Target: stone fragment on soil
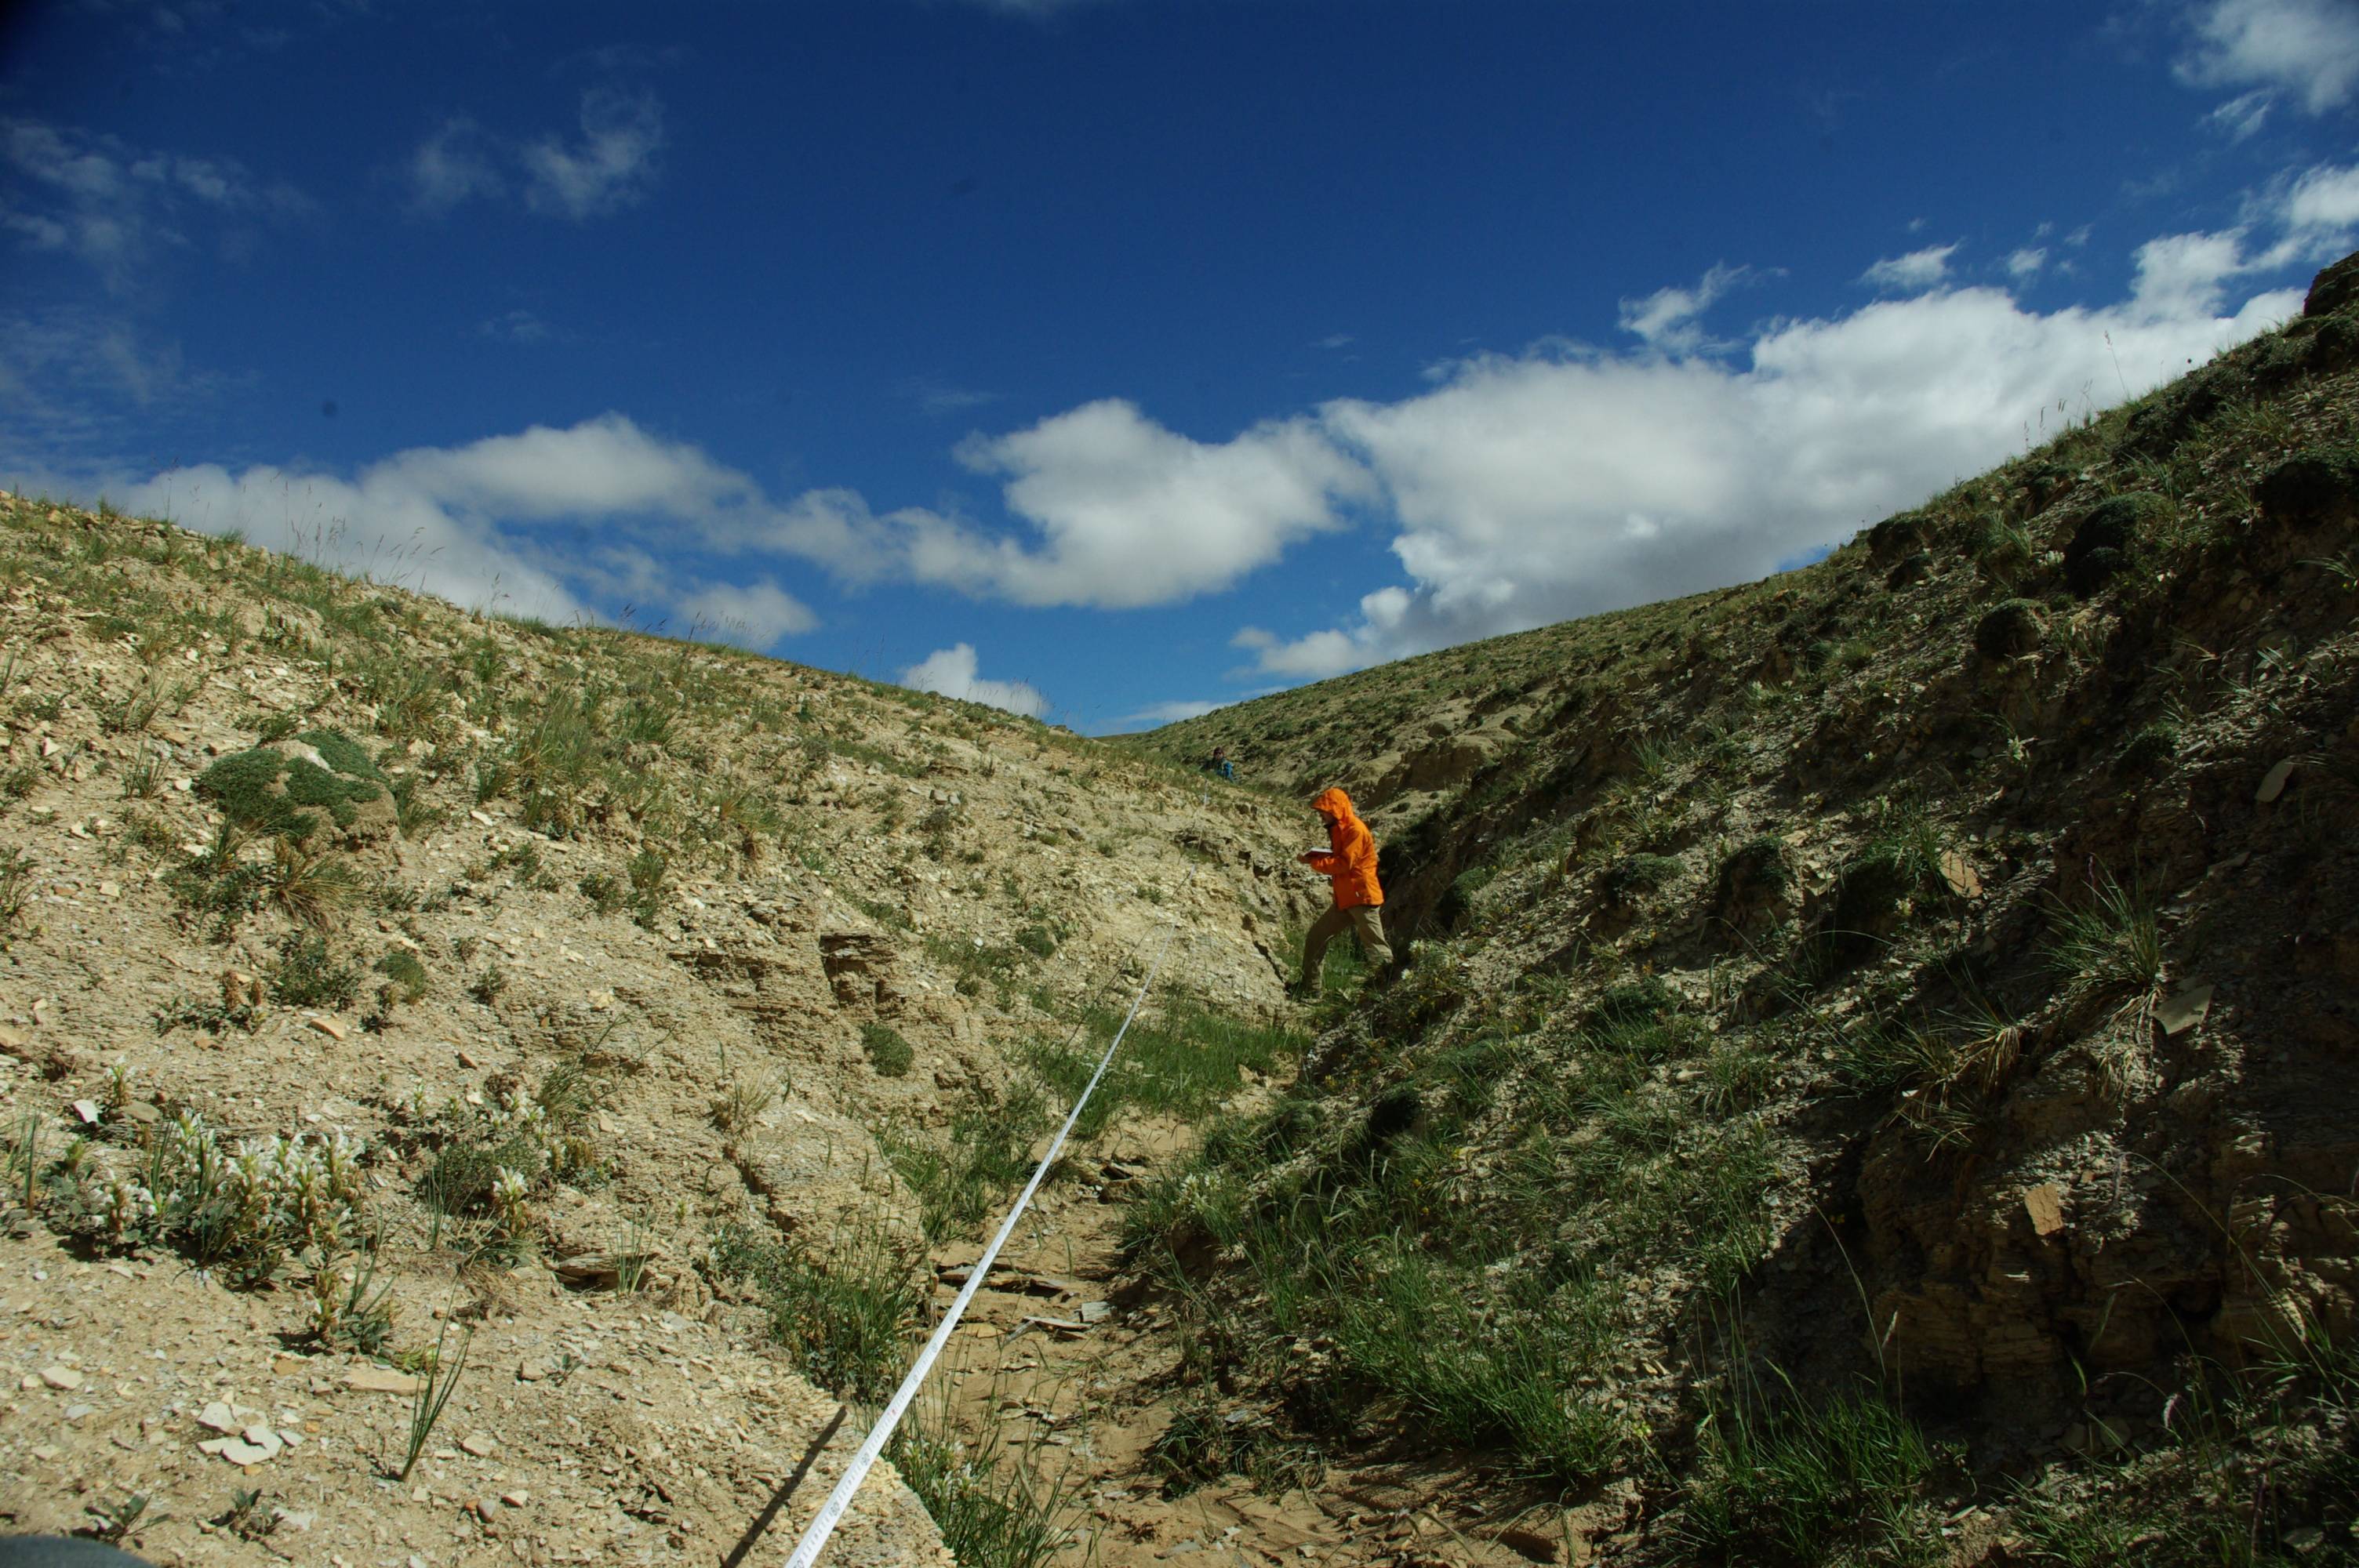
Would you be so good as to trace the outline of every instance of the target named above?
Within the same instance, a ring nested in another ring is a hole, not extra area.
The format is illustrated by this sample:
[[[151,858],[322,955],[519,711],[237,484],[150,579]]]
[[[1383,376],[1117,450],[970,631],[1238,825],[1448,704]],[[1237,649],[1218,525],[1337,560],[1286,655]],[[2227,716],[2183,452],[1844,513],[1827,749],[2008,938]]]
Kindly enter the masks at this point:
[[[2156,1009],[2156,1017],[2167,1035],[2177,1035],[2202,1022],[2206,1018],[2215,988],[2207,984],[2190,987],[2165,1000]]]
[[[2264,805],[2273,803],[2282,795],[2295,766],[2294,759],[2288,758],[2280,761],[2272,767],[2263,778],[2256,793],[2256,803]]]
[[[345,1385],[348,1389],[414,1397],[419,1388],[419,1379],[412,1376],[391,1368],[372,1366],[354,1368],[346,1374]]]
[[[462,1439],[460,1444],[461,1449],[469,1454],[477,1457],[489,1457],[495,1450],[497,1445],[495,1440],[486,1434],[473,1433]]]
[[[2043,1238],[2056,1235],[2066,1227],[2062,1189],[2053,1183],[2038,1184],[2025,1192],[2023,1199],[2025,1208],[2036,1233]]]
[[[78,1370],[60,1365],[54,1365],[41,1369],[38,1376],[40,1381],[54,1390],[71,1390],[79,1389],[84,1381],[84,1375]]]

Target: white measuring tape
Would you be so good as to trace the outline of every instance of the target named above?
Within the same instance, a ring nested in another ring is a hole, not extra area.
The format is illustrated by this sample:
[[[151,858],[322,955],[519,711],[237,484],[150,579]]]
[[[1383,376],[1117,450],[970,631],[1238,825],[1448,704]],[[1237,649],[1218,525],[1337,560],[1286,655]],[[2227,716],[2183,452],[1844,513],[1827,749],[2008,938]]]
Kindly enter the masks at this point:
[[[969,1274],[967,1281],[928,1341],[787,1561],[786,1568],[811,1568],[930,1369],[1062,1147],[1139,1011],[1178,929],[1176,923],[1168,929],[1126,1016],[1008,1216]]]

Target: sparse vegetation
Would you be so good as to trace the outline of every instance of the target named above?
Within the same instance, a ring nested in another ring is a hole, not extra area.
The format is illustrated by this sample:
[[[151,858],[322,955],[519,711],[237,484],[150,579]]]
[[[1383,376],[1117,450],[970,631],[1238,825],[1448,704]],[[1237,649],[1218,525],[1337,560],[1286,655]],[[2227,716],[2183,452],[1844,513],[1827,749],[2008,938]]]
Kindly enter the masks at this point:
[[[742,1227],[724,1227],[712,1246],[715,1267],[727,1278],[744,1281],[756,1291],[770,1317],[772,1334],[811,1381],[844,1398],[875,1403],[887,1396],[899,1378],[909,1336],[922,1319],[928,1293],[915,1258],[875,1225],[855,1225],[839,1233],[825,1250],[814,1253],[798,1240],[768,1241]]]
[[[861,1033],[863,1047],[873,1067],[880,1076],[900,1077],[908,1073],[914,1060],[914,1050],[905,1037],[887,1025],[873,1021],[863,1024]]]

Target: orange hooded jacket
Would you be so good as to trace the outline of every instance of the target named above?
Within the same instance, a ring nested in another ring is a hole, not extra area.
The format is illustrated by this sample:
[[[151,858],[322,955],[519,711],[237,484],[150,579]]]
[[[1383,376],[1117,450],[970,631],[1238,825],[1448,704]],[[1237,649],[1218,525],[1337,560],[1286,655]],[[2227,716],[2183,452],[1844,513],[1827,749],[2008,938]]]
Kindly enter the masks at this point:
[[[1382,905],[1385,898],[1376,875],[1376,848],[1372,834],[1354,810],[1347,795],[1340,788],[1331,787],[1313,799],[1312,807],[1329,819],[1331,852],[1323,855],[1312,853],[1301,857],[1307,865],[1331,878],[1335,907],[1342,909]]]

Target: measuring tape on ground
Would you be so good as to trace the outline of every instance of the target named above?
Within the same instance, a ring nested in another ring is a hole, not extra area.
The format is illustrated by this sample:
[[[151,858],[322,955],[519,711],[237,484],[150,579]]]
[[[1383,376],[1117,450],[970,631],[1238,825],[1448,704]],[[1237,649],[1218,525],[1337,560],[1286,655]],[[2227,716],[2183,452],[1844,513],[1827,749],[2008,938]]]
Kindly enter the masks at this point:
[[[966,1282],[918,1357],[787,1561],[786,1568],[811,1568],[915,1396],[1067,1140],[1140,1010],[1178,929],[1169,925],[1124,1021],[1015,1205],[969,1274]]]

